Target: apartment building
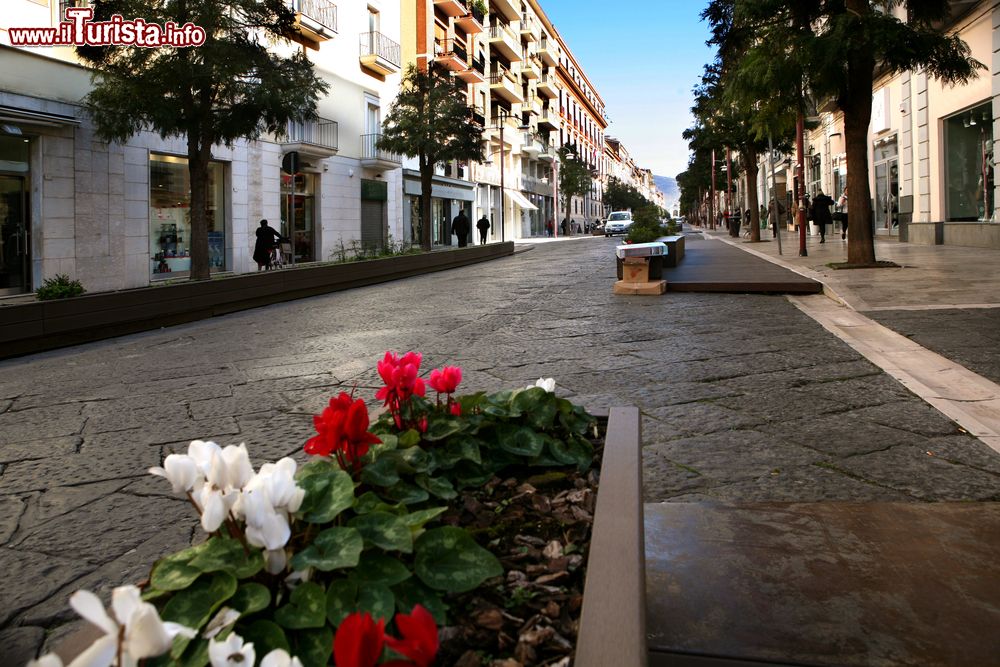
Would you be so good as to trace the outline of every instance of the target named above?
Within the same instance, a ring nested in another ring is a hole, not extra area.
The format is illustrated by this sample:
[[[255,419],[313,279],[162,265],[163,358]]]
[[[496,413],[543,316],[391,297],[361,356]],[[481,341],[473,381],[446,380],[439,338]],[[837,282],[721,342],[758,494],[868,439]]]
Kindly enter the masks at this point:
[[[1000,38],[1000,8],[993,2],[967,0],[951,2],[951,14],[942,26],[968,43],[972,56],[988,67],[967,85],[952,86],[938,82],[922,71],[878,76],[874,85],[871,122],[868,135],[869,185],[872,196],[874,234],[924,244],[940,244],[1000,248],[1000,217],[997,212],[998,182],[994,143],[1000,109],[1000,63],[997,45]],[[810,195],[820,190],[837,198],[845,190],[848,168],[845,151],[843,115],[831,100],[821,100],[815,112],[816,128],[806,133],[805,186]],[[763,157],[757,186],[762,202],[772,189],[790,203],[795,185],[794,156],[775,154],[775,179],[771,179],[767,157]],[[905,9],[896,8],[902,19]]]
[[[433,63],[445,69],[466,84],[467,101],[478,123],[485,124],[484,104],[477,102],[477,91],[481,96],[486,86],[487,69],[486,20],[482,5],[468,0],[410,0],[401,3],[401,33],[404,69],[411,65],[422,69]],[[457,161],[436,165],[431,202],[431,239],[434,246],[450,245],[455,241],[450,230],[451,221],[462,209],[473,222],[482,214],[473,208],[477,200],[477,184],[474,180],[471,165]],[[403,196],[402,227],[414,242],[419,242],[422,222],[420,205],[421,187],[418,160],[414,158],[403,158]],[[497,240],[501,231],[491,229]]]
[[[0,26],[0,226],[0,296],[30,291],[58,272],[79,279],[89,291],[132,288],[186,275],[189,267],[189,185],[185,140],[142,131],[122,145],[99,142],[80,102],[90,89],[90,74],[68,47],[23,48],[10,46],[9,28],[56,26],[67,6],[86,6],[86,0],[5,0]],[[303,49],[331,90],[318,104],[318,121],[290,124],[287,135],[214,147],[209,180],[209,238],[211,271],[240,273],[258,270],[252,259],[255,227],[263,217],[292,240],[294,262],[329,260],[342,247],[357,243],[379,243],[391,235],[403,239],[401,158],[375,150],[383,109],[397,94],[401,64],[399,3],[374,0],[364,5],[316,0],[288,0],[298,19],[294,42],[272,46],[278,54]]]
[[[604,102],[568,47],[560,37],[561,55],[557,71],[562,87],[559,102],[560,115],[562,123],[560,129],[560,145],[570,146],[576,154],[594,173],[591,190],[582,197],[575,197],[569,204],[569,210],[563,212],[563,218],[567,217],[585,227],[604,216],[602,200],[604,185],[608,176],[602,169],[605,146],[604,132],[608,125],[605,115]]]

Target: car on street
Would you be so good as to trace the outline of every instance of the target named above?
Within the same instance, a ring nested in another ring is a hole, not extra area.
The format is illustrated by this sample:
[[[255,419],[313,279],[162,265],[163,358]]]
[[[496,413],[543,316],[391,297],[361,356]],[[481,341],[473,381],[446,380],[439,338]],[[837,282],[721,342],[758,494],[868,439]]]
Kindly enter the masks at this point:
[[[606,237],[618,234],[627,234],[633,222],[632,213],[628,211],[617,211],[610,213],[605,224],[604,233]]]

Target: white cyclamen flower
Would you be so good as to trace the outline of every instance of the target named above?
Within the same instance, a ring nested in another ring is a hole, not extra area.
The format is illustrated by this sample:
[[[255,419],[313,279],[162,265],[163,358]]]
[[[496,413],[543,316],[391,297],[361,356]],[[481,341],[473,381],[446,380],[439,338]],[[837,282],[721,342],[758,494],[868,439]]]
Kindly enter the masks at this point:
[[[303,667],[301,661],[296,657],[290,656],[287,652],[279,648],[271,651],[261,660],[260,667]]]
[[[282,513],[278,512],[270,503],[265,492],[261,491],[248,491],[241,494],[240,501],[243,515],[246,522],[246,534],[247,540],[251,545],[273,550],[281,549],[286,545],[290,536],[290,528],[287,517]]]
[[[530,385],[526,388],[530,389],[535,387],[539,387],[550,393],[555,393],[555,382],[554,378],[540,378],[532,385]]]
[[[229,445],[222,450],[221,455],[225,463],[226,475],[226,483],[221,487],[235,489],[242,489],[250,480],[254,476],[254,472],[245,443],[242,443],[238,446]]]
[[[54,653],[49,653],[27,663],[26,667],[63,667],[63,663],[60,657]]]
[[[203,482],[203,477],[200,468],[194,459],[187,455],[170,454],[165,458],[163,467],[153,467],[148,470],[151,474],[166,478],[172,485],[174,493],[185,493],[190,492],[197,486]]]
[[[134,586],[124,586],[114,589],[112,595],[112,607],[114,618],[108,615],[98,597],[89,591],[79,590],[70,597],[70,606],[85,619],[95,625],[106,633],[71,663],[69,667],[106,667],[111,664],[117,653],[119,635],[123,627],[123,667],[134,664],[137,660],[161,655],[170,649],[175,636],[195,637],[196,632],[191,629],[175,623],[162,621],[153,605],[141,600],[139,589]]]
[[[211,640],[209,644],[209,654],[211,667],[249,667],[255,664],[255,654],[253,643],[244,643],[243,638],[233,632],[223,641]]]
[[[194,440],[189,445],[188,452],[188,456],[193,459],[201,471],[202,475],[207,478],[211,469],[213,457],[217,453],[221,453],[221,448],[215,443],[211,441]]]
[[[297,465],[293,459],[286,457],[275,463],[266,463],[262,465],[259,471],[244,487],[244,491],[261,491],[265,493],[269,503],[276,509],[290,514],[296,512],[300,507],[306,491],[297,485],[294,477]],[[242,507],[235,509],[241,515]]]
[[[192,496],[202,513],[201,524],[204,530],[211,533],[219,529],[233,505],[239,497],[239,492],[230,490],[226,491],[220,490],[209,484],[204,484]]]

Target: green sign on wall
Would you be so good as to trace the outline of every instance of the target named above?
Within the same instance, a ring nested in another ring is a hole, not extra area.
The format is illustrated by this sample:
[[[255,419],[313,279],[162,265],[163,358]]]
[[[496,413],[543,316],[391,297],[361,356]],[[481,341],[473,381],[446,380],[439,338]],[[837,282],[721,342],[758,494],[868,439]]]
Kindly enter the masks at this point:
[[[387,194],[388,190],[386,182],[377,180],[369,180],[361,179],[361,199],[366,200],[387,201]]]

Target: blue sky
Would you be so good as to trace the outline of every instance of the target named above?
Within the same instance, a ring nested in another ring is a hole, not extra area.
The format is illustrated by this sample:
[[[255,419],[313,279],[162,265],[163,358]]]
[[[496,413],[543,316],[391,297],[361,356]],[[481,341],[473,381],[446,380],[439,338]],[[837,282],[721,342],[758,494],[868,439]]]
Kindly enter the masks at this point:
[[[634,0],[618,3],[605,0],[539,0],[543,9],[567,43],[605,103],[610,123],[606,133],[621,139],[639,165],[663,176],[675,176],[687,167],[688,150],[680,134],[691,125],[692,88],[698,82],[704,66],[714,55],[705,42],[708,38],[708,26],[699,19],[707,0]]]

